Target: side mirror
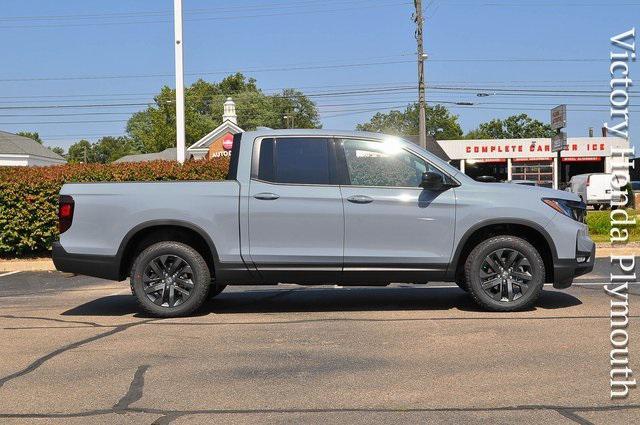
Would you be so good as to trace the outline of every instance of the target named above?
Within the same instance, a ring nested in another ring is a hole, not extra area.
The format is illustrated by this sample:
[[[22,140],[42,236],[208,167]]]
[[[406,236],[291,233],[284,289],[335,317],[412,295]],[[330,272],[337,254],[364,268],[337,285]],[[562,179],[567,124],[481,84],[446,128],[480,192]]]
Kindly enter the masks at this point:
[[[444,178],[442,174],[434,172],[429,171],[422,173],[422,180],[420,186],[425,189],[430,190],[436,190],[434,191],[442,190],[445,185]]]

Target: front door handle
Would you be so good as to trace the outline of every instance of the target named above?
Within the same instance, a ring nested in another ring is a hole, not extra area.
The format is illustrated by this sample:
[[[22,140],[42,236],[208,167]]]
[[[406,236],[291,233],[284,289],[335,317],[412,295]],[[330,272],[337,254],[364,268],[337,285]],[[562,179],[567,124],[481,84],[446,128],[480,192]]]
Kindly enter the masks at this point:
[[[272,193],[259,193],[255,195],[254,196],[255,199],[264,200],[275,200],[279,198],[279,195]]]
[[[373,198],[363,195],[354,195],[347,198],[348,201],[353,203],[360,204],[367,204],[373,202]]]

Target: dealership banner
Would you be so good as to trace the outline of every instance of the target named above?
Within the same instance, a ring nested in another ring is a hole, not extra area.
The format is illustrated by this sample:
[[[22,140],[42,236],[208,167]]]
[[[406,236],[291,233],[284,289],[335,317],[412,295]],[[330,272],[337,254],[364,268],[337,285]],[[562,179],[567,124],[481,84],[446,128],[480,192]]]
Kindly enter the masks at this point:
[[[457,140],[442,140],[437,142],[449,157],[454,160],[464,159],[469,160],[498,159],[503,160],[507,158],[529,160],[538,160],[551,157],[551,138],[535,138],[533,139],[479,139]],[[585,137],[581,138],[568,138],[568,148],[560,153],[563,158],[575,157],[580,158],[592,158],[596,160],[603,157],[611,157],[611,148],[627,148],[629,144],[628,140],[616,137]],[[585,159],[581,159],[573,161],[588,161]]]

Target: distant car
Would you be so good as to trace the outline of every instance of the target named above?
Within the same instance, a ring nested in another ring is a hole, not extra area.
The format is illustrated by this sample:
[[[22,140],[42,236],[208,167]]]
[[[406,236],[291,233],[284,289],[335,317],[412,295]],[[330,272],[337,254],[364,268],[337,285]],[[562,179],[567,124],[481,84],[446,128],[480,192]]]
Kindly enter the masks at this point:
[[[582,174],[573,176],[570,180],[568,190],[578,195],[587,205],[591,205],[596,210],[610,206],[612,201],[612,186],[611,184],[612,174],[604,173],[591,173],[589,174]]]
[[[524,180],[511,180],[507,183],[522,185],[527,186],[539,186],[537,182],[538,181]]]

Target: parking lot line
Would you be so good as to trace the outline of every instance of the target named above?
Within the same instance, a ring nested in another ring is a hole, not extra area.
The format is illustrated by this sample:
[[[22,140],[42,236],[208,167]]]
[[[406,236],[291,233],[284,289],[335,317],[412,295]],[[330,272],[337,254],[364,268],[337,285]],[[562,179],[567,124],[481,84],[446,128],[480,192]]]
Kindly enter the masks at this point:
[[[1,277],[12,275],[21,272],[19,271],[11,271],[9,272],[1,273],[0,276]]]

